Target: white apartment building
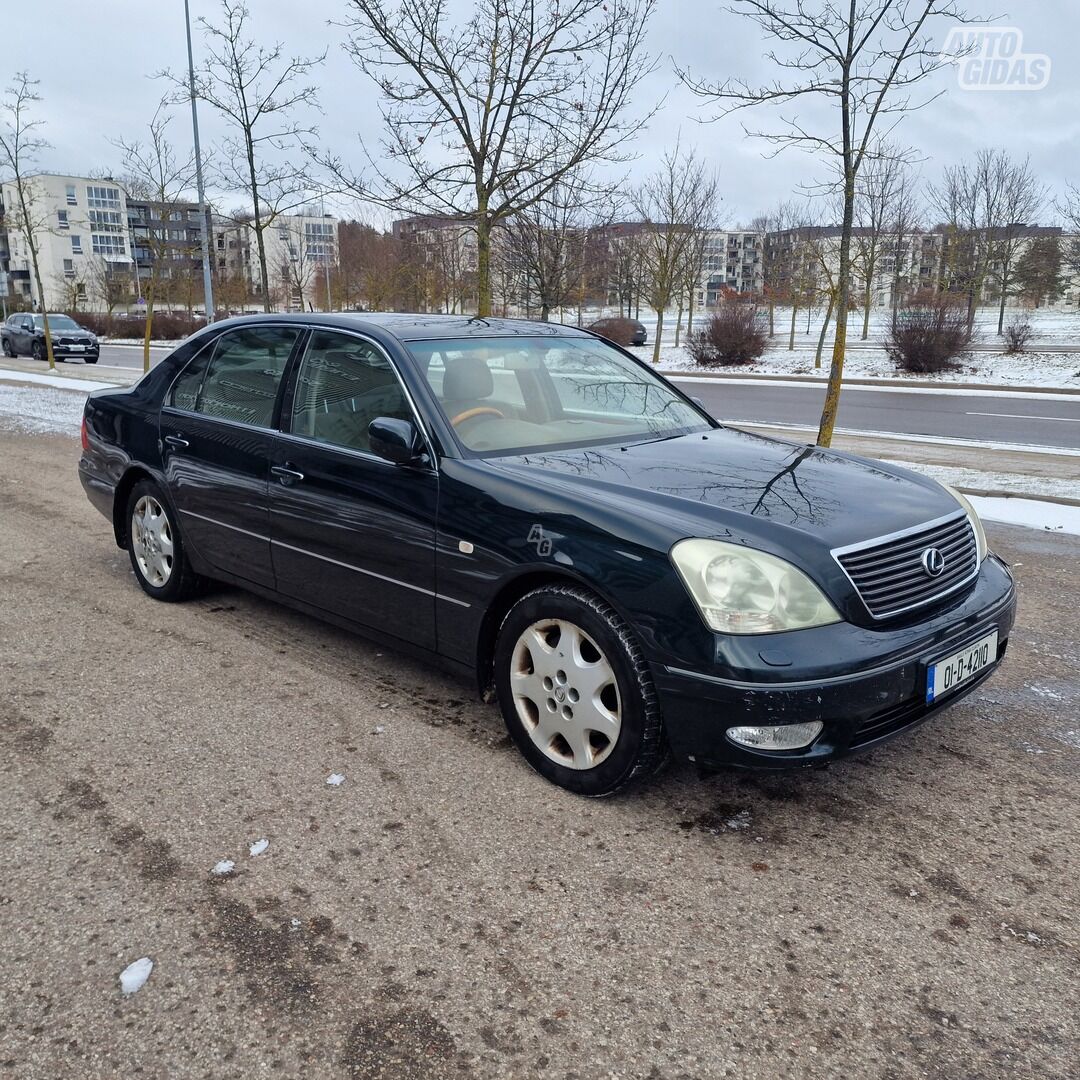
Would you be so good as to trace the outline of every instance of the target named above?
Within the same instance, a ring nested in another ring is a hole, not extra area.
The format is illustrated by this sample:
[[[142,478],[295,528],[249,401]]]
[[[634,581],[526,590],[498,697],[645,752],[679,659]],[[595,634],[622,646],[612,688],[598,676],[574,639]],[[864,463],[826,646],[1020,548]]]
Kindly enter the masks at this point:
[[[331,215],[300,214],[279,216],[263,234],[273,303],[289,310],[327,309],[327,277],[337,264],[338,246],[338,221]],[[249,248],[249,273],[256,294],[262,289],[257,247],[252,238]]]
[[[710,230],[705,239],[703,261],[696,304],[701,307],[714,306],[725,290],[732,290],[742,293],[760,293],[764,280],[764,259],[765,238],[762,233],[751,231]]]
[[[116,181],[41,173],[26,180],[29,212],[38,246],[38,260],[45,297],[39,297],[34,283],[30,253],[19,223],[21,215],[16,186],[11,180],[0,185],[3,215],[0,221],[0,268],[8,273],[8,307],[66,306],[65,299],[73,293],[86,297],[93,279],[102,273],[132,275],[132,261],[128,230],[126,191]]]

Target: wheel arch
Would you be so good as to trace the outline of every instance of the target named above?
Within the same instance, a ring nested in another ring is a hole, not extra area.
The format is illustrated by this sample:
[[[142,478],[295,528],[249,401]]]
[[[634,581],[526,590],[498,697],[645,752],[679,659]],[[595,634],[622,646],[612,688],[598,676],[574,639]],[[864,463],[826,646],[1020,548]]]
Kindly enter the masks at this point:
[[[118,547],[125,550],[128,546],[126,506],[132,490],[141,480],[148,480],[162,487],[160,479],[142,465],[133,465],[127,469],[116,486],[113,499],[112,520],[115,540]]]
[[[544,567],[526,570],[502,584],[487,607],[478,632],[476,656],[476,680],[480,695],[486,701],[494,700],[494,654],[498,630],[510,609],[526,594],[547,585],[572,585],[590,593],[614,609],[623,620],[632,626],[632,622],[619,604],[588,578],[562,568]]]

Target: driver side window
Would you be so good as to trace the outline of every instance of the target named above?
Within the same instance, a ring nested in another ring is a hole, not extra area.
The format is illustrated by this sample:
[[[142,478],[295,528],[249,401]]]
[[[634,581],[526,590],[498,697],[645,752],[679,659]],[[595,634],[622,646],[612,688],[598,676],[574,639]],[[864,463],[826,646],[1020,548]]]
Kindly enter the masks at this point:
[[[312,334],[297,378],[292,409],[290,433],[347,449],[370,452],[369,425],[377,416],[413,420],[413,415],[396,373],[381,352],[366,341],[334,332],[316,331]]]

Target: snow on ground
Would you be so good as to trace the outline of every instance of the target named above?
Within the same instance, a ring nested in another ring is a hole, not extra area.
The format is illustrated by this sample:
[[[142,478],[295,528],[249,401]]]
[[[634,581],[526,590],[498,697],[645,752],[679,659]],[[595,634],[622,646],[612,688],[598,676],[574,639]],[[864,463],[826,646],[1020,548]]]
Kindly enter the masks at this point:
[[[1058,531],[1080,536],[1080,507],[1063,505],[1024,498],[997,498],[970,496],[970,500],[980,517],[986,520],[1050,531]]]
[[[88,392],[92,390],[112,388],[117,384],[111,382],[95,381],[74,377],[0,369],[0,380],[11,382],[26,383],[68,389],[72,389]]]
[[[86,394],[40,386],[23,387],[0,381],[0,426],[31,434],[58,434],[77,435],[80,429]]]
[[[845,359],[845,376],[850,379],[865,378],[910,378],[914,380],[941,383],[972,383],[1007,386],[1038,386],[1080,389],[1080,353],[1039,352],[1015,356],[986,352],[976,352],[956,370],[934,375],[907,375],[897,370],[880,347],[850,350]],[[814,368],[815,343],[803,346],[797,342],[795,351],[788,351],[785,343],[774,343],[757,363],[730,368],[706,369],[737,375],[795,375],[828,378],[829,358],[826,354],[821,368]],[[661,350],[659,368],[666,372],[699,370],[684,347],[664,346]],[[650,345],[631,349],[649,363],[653,359]]]
[[[969,490],[1000,491],[1032,496],[1036,498],[1047,496],[1072,499],[1080,502],[1080,480],[1026,475],[1014,473],[996,473],[967,468],[908,462],[894,459],[884,459],[894,464],[928,476],[951,486]]]
[[[258,856],[265,852],[269,846],[269,840],[265,839],[260,839],[252,843],[249,848],[249,852],[252,857]]]

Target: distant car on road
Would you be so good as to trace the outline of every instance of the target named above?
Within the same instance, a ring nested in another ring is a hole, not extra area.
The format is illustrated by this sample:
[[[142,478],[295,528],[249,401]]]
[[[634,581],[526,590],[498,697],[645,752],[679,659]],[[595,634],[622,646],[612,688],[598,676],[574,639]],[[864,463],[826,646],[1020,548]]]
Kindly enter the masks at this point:
[[[580,329],[543,323],[452,316],[300,314],[233,319],[200,330],[130,388],[94,391],[85,405],[79,475],[90,501],[108,518],[144,592],[168,602],[192,595],[202,577],[231,582],[385,641],[473,679],[484,697],[497,697],[510,735],[530,764],[549,780],[581,795],[603,796],[660,766],[668,752],[699,765],[772,770],[815,765],[875,746],[917,725],[984,682],[1003,658],[1015,613],[1015,589],[1006,564],[988,551],[979,518],[961,494],[898,466],[724,427],[634,355]],[[470,782],[458,761],[454,782]]]
[[[0,327],[0,347],[6,356],[28,355],[38,360],[47,360],[47,354],[43,316],[29,313],[17,313],[10,316]],[[59,360],[80,356],[88,364],[98,363],[100,347],[96,335],[82,327],[67,315],[57,313],[48,316],[54,358]]]
[[[647,330],[644,324],[637,320],[619,317],[601,319],[591,324],[588,329],[619,346],[631,345],[638,346],[645,345],[648,339]]]

